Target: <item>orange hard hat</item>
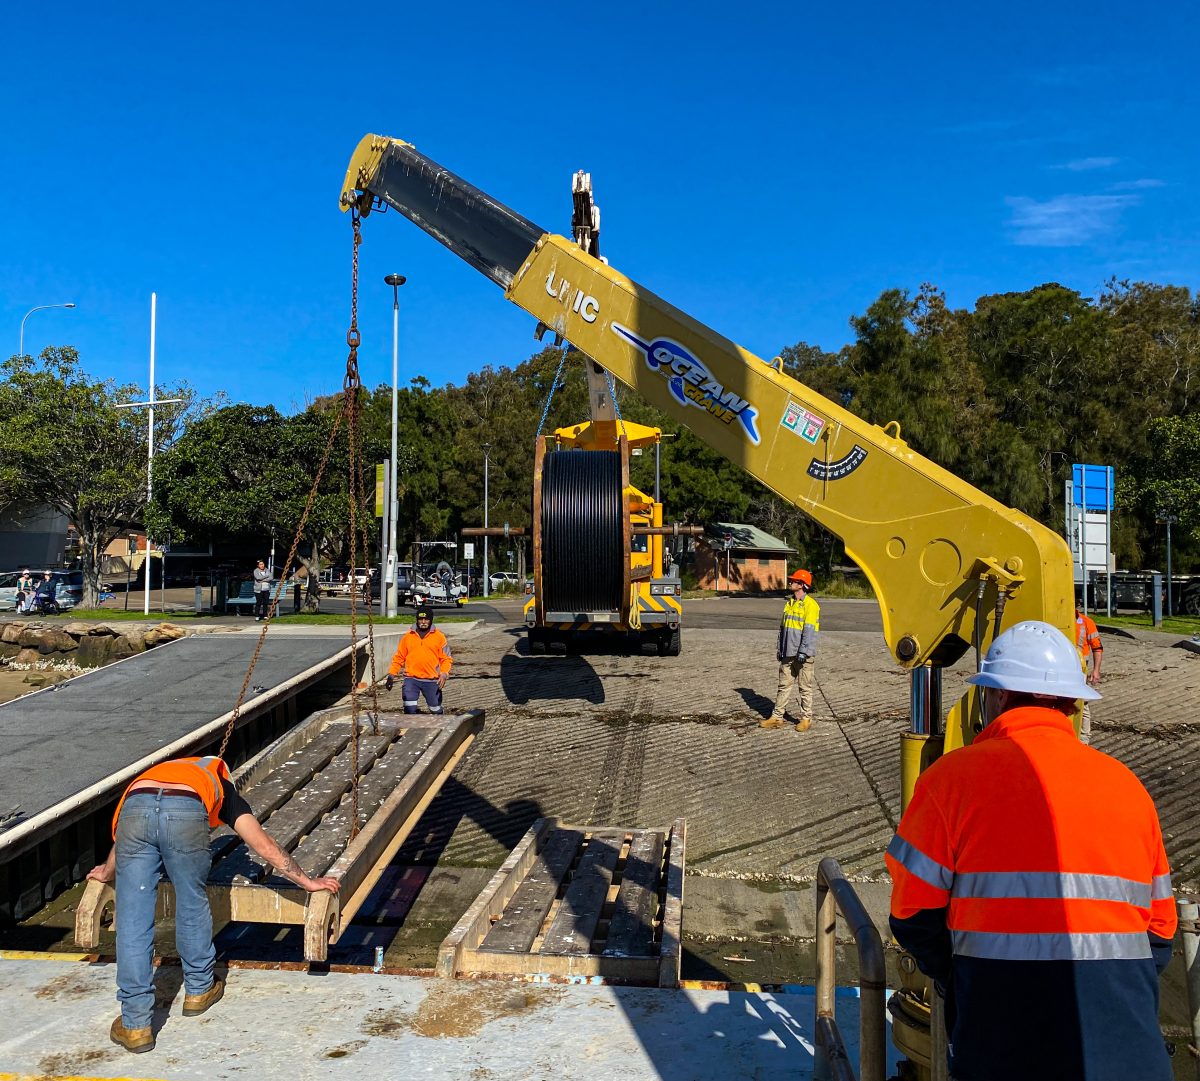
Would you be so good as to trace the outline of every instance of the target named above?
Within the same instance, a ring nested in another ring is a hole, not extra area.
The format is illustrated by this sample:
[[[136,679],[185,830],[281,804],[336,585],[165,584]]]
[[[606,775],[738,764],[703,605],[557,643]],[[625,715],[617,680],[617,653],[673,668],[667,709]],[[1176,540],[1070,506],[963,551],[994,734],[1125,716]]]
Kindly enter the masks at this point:
[[[808,570],[802,569],[798,569],[789,576],[789,581],[794,583],[798,582],[802,583],[807,587],[811,587],[812,583],[812,575]]]

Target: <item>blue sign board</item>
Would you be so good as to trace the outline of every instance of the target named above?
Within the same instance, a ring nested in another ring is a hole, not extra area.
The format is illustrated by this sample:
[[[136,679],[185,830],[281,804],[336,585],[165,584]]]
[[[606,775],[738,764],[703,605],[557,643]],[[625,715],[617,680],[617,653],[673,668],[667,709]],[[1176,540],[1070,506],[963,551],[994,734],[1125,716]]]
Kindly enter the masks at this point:
[[[1074,464],[1072,468],[1073,490],[1072,500],[1075,506],[1083,507],[1087,511],[1111,511],[1114,507],[1114,495],[1115,473],[1114,468],[1110,466]]]

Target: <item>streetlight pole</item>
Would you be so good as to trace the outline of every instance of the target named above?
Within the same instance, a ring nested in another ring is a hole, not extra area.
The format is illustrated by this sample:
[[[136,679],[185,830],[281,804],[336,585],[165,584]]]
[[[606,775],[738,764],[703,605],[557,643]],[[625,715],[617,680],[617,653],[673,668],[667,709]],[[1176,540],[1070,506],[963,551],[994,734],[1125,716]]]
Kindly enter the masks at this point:
[[[22,320],[20,325],[19,348],[18,356],[25,356],[23,342],[25,323],[29,316],[38,311],[55,308],[75,309],[76,304],[72,302],[68,303],[54,304],[36,306],[26,313]]]
[[[1160,511],[1157,517],[1157,523],[1166,525],[1166,561],[1167,579],[1166,588],[1167,610],[1166,615],[1173,616],[1172,589],[1172,556],[1171,525],[1178,520],[1177,516],[1165,511]]]
[[[391,456],[389,476],[389,490],[387,494],[389,514],[386,562],[387,601],[386,614],[390,619],[397,615],[397,588],[398,572],[397,539],[398,497],[397,426],[398,342],[398,288],[406,283],[404,275],[390,274],[385,277],[385,283],[393,287],[394,298],[393,313],[393,346],[391,416]]]
[[[154,409],[156,405],[181,403],[184,399],[157,399],[155,395],[156,306],[156,293],[151,294],[150,356],[149,361],[149,390],[148,401],[118,404],[115,408],[148,408],[147,507],[148,511],[152,497],[152,467],[154,451]],[[144,598],[144,614],[148,616],[150,609],[151,575],[151,555],[152,545],[148,527],[146,532],[146,556],[143,564],[145,569]],[[165,579],[162,584],[165,590]]]
[[[484,494],[484,527],[486,532],[489,524],[489,502],[488,487],[490,444],[484,443],[483,447],[485,459]],[[483,585],[483,594],[486,599],[490,596],[489,563],[488,558],[488,536],[485,531],[483,542],[483,561],[482,565]]]

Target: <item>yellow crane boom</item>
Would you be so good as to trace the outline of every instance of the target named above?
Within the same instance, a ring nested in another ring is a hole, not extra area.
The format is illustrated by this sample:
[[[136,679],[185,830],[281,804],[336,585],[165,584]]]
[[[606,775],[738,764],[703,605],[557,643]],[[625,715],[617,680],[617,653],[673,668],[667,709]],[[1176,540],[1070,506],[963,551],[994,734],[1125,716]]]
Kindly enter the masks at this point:
[[[1073,581],[1069,550],[1061,537],[1021,512],[1007,507],[911,449],[902,439],[898,424],[873,425],[805,386],[585,252],[570,240],[540,228],[399,140],[368,134],[354,152],[342,190],[341,207],[365,215],[383,203],[398,210],[502,287],[508,298],[739,466],[843,540],[847,552],[867,575],[879,597],[886,643],[896,661],[910,669],[947,666],[974,644],[985,648],[998,627],[1026,619],[1043,619],[1069,634],[1073,625]],[[969,712],[960,704],[948,727],[947,748],[972,739]]]

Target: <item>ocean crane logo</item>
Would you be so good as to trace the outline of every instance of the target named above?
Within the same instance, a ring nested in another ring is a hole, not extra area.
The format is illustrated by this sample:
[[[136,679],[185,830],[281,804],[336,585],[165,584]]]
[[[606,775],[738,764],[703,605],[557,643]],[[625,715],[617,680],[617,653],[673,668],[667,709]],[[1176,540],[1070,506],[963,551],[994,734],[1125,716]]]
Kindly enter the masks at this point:
[[[679,343],[667,338],[658,338],[647,344],[626,327],[614,322],[611,326],[613,331],[643,353],[648,367],[665,376],[670,395],[682,405],[702,409],[727,425],[738,422],[753,445],[759,445],[760,439],[757,424],[758,410],[747,401],[728,390],[714,377],[704,364]]]

